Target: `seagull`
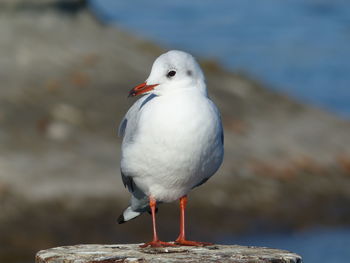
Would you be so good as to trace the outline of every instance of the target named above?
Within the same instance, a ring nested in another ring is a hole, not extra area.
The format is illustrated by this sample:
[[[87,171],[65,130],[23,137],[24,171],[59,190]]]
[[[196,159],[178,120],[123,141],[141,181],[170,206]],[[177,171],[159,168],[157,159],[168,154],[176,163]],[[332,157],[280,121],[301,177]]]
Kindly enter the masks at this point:
[[[118,219],[119,225],[140,215],[144,212],[148,212],[152,215],[153,229],[153,240],[140,246],[143,247],[162,247],[182,245],[191,246],[202,246],[211,244],[206,242],[188,241],[185,236],[185,210],[187,202],[187,195],[192,189],[205,183],[219,168],[223,160],[224,148],[223,128],[219,111],[214,103],[208,96],[203,72],[193,56],[183,51],[172,50],[159,56],[153,64],[150,75],[145,82],[133,88],[129,93],[129,97],[144,95],[135,102],[126,114],[120,124],[118,134],[123,137],[121,153],[121,175],[124,186],[128,189],[131,194],[130,206],[122,213]],[[175,242],[166,242],[159,240],[156,227],[156,213],[158,204],[164,202],[172,202],[179,199],[180,205],[180,233]]]

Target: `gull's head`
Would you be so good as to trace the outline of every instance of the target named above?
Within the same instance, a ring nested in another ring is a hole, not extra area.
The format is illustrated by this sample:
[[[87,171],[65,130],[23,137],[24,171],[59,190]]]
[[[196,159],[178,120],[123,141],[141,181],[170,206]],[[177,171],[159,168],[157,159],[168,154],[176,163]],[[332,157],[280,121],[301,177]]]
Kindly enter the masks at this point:
[[[145,82],[137,86],[130,91],[129,96],[134,96],[142,94],[152,93],[156,95],[163,95],[170,92],[188,89],[198,90],[200,92],[206,94],[206,89],[203,72],[193,56],[185,52],[176,50],[172,50],[158,57],[153,64],[151,72],[149,76]]]

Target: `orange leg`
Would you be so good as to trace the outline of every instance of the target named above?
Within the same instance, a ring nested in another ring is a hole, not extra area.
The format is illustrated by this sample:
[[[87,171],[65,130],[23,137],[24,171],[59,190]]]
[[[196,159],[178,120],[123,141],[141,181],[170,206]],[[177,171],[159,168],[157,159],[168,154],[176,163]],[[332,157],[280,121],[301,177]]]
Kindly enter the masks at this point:
[[[157,234],[156,225],[156,220],[155,216],[156,210],[156,201],[153,197],[149,197],[149,202],[151,210],[153,226],[153,240],[142,245],[139,247],[144,248],[149,246],[152,247],[161,247],[176,246],[172,243],[160,241]]]
[[[175,242],[175,244],[179,245],[190,246],[201,246],[212,245],[212,243],[202,242],[192,241],[186,240],[185,235],[185,212],[187,201],[187,196],[184,196],[180,198],[180,233],[178,237]]]

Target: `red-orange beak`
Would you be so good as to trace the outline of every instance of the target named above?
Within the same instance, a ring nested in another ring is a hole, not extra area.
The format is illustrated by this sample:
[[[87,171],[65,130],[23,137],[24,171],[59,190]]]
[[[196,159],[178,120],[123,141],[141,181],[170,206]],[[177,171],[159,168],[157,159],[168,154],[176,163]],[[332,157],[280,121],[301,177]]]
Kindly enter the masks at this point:
[[[148,92],[152,90],[159,84],[147,85],[145,81],[144,83],[142,83],[130,90],[129,95],[128,97],[132,97]]]

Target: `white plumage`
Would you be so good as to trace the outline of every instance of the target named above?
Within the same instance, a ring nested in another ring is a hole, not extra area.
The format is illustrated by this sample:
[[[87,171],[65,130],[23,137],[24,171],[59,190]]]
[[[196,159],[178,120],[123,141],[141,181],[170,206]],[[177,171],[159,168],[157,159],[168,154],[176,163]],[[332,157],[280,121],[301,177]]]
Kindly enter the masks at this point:
[[[144,84],[142,84],[131,91],[131,95],[146,94],[134,103],[125,116],[119,127],[119,135],[123,137],[122,147],[121,168],[123,182],[128,188],[132,195],[131,204],[119,219],[119,223],[129,220],[149,209],[148,198],[152,197],[158,202],[171,202],[185,195],[193,188],[203,183],[217,171],[222,162],[223,156],[223,131],[219,112],[216,106],[208,97],[203,73],[194,58],[185,52],[172,50],[162,55],[155,60],[150,75]]]

